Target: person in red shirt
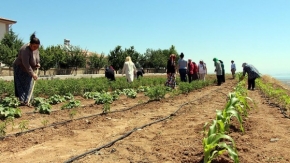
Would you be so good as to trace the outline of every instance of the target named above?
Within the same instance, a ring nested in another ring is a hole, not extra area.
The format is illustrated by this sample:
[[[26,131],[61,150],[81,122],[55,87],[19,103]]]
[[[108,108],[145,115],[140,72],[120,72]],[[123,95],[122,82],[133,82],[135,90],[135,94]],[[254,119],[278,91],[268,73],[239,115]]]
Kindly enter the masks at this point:
[[[188,59],[188,67],[187,71],[189,82],[190,83],[191,83],[193,76],[194,70],[194,66],[191,59]]]
[[[193,70],[192,80],[198,80],[198,67],[196,63],[194,62],[192,62],[193,64],[194,69]]]

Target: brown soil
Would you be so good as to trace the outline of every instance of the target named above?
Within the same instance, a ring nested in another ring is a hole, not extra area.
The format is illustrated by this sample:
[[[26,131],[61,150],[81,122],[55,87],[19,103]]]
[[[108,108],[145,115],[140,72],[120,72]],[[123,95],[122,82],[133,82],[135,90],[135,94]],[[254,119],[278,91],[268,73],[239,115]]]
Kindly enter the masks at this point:
[[[97,162],[112,163],[172,163],[170,162],[197,163],[202,162],[203,154],[202,140],[203,138],[203,127],[206,122],[210,122],[215,118],[217,109],[222,110],[226,103],[228,93],[232,92],[237,82],[229,79],[221,86],[211,86],[186,94],[175,96],[168,95],[166,99],[145,103],[149,98],[139,93],[136,99],[132,99],[122,96],[110,106],[112,113],[101,115],[102,111],[102,105],[94,105],[94,100],[87,100],[80,97],[75,97],[81,100],[82,107],[77,108],[77,113],[71,120],[69,116],[70,110],[60,110],[61,104],[53,106],[53,112],[49,115],[45,115],[37,113],[32,113],[34,108],[22,107],[23,113],[23,117],[14,120],[15,125],[13,131],[11,124],[8,128],[7,137],[0,141],[0,151],[1,163],[58,163],[68,161],[72,158],[105,145],[106,146],[74,161],[78,163],[93,163]],[[234,120],[230,135],[235,140],[239,157],[241,163],[257,163],[276,162],[283,163],[290,162],[289,147],[290,149],[290,120],[283,117],[278,108],[268,105],[267,99],[266,101],[258,90],[248,92],[248,96],[255,101],[256,107],[252,104],[253,109],[249,112],[249,116],[243,118],[244,122],[245,133],[239,132],[239,127]],[[13,133],[21,132],[17,125],[24,120],[29,120],[28,129],[32,129],[45,126],[43,123],[46,119],[51,126],[21,134],[13,135]],[[226,163],[233,162],[226,153],[222,156],[212,162],[219,163]],[[58,125],[51,125],[64,121],[68,122]],[[170,117],[162,121],[160,119],[170,116]],[[132,107],[133,108],[123,111],[121,110]],[[96,115],[91,117],[85,118],[90,115]],[[149,123],[153,124],[144,127]]]

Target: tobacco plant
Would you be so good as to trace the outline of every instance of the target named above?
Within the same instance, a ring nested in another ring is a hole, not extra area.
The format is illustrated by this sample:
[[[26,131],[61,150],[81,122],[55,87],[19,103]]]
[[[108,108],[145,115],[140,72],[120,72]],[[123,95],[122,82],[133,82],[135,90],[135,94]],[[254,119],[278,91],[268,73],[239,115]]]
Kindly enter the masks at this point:
[[[15,108],[9,107],[8,106],[4,107],[5,106],[0,105],[0,118],[15,117],[20,117],[21,115],[21,110],[19,108]]]
[[[20,102],[19,101],[16,97],[6,97],[1,100],[1,104],[5,107],[11,107],[15,108],[19,106]]]
[[[48,103],[54,105],[65,101],[65,98],[59,95],[56,95],[56,94],[52,96],[48,99]]]
[[[75,108],[80,106],[80,101],[78,100],[73,100],[75,99],[71,100],[63,105],[61,108],[62,109],[70,109]]]
[[[151,87],[150,90],[149,90],[144,94],[150,98],[150,100],[162,100],[160,99],[165,98],[166,92],[166,87],[162,86],[154,86],[156,87]]]
[[[35,108],[35,111],[37,111],[42,114],[50,114],[51,110],[51,106],[49,102],[47,102],[44,98],[38,97],[36,99],[35,97],[32,103]]]
[[[95,104],[99,104],[112,103],[113,102],[113,98],[111,94],[107,93],[104,93],[99,96],[100,97],[95,98]]]

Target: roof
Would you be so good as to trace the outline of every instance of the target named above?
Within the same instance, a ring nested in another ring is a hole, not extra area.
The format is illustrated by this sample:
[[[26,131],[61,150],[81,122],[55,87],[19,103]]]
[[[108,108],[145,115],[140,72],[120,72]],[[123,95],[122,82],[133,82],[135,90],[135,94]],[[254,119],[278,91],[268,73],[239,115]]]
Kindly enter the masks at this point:
[[[14,23],[18,22],[13,20],[7,19],[0,17],[0,22],[7,24],[16,24]]]

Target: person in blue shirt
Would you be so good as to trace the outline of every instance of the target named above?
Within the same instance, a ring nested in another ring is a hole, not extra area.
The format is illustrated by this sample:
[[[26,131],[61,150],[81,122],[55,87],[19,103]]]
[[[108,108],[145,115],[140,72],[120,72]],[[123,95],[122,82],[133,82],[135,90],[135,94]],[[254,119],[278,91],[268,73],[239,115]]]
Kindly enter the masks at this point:
[[[184,59],[184,55],[182,52],[180,55],[180,59],[178,61],[178,67],[180,76],[181,82],[186,82],[187,80],[187,68],[188,64],[186,60]]]

